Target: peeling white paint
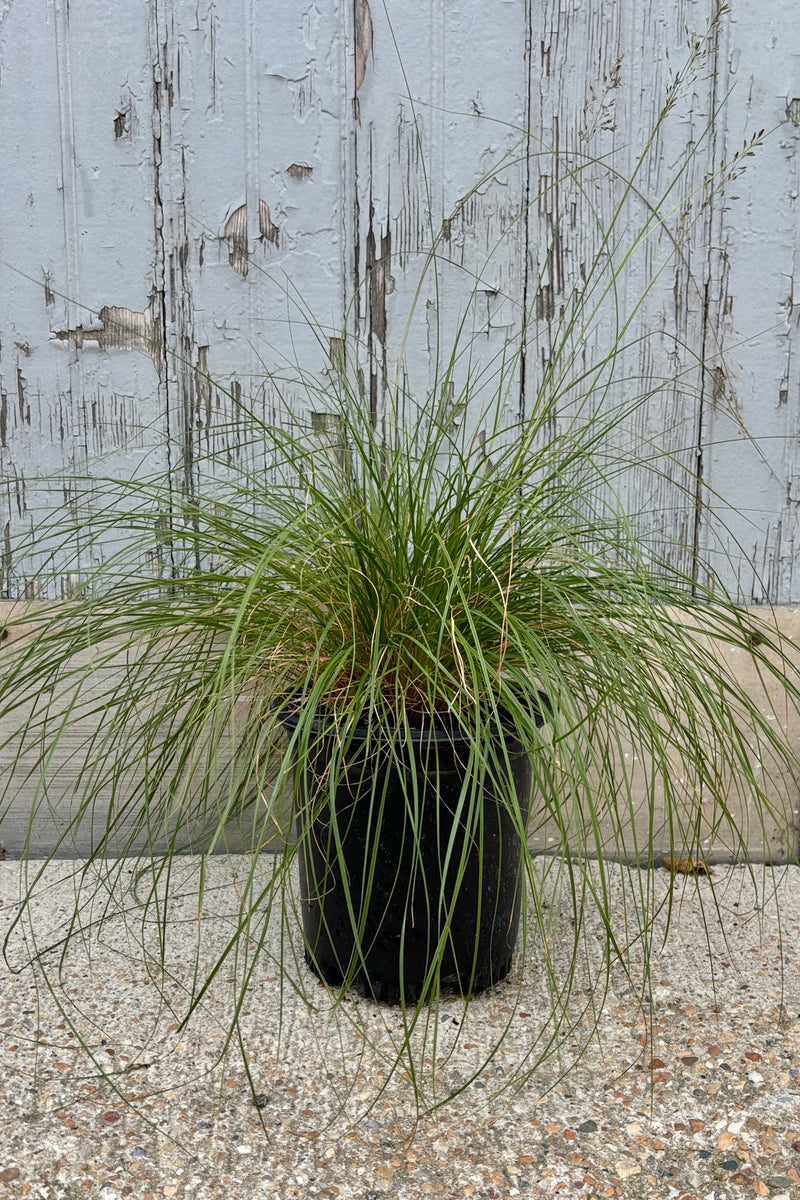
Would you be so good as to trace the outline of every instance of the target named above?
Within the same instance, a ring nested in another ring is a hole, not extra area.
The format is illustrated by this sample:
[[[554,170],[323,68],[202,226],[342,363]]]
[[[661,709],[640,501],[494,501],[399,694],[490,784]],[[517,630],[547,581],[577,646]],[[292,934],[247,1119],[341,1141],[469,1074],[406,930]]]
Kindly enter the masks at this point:
[[[533,314],[511,405],[529,408],[563,315],[601,243],[590,209],[609,214],[620,192],[588,170],[577,187],[564,171],[582,155],[611,156],[623,173],[631,165],[658,112],[671,67],[683,59],[688,29],[704,29],[712,0],[664,0],[583,6],[562,0],[499,6],[466,0],[440,6],[414,0],[378,5],[361,0],[259,6],[250,0],[148,0],[109,12],[108,0],[0,0],[0,167],[4,179],[3,260],[18,270],[0,278],[0,526],[4,531],[2,592],[25,592],[31,568],[9,560],[10,533],[31,523],[38,475],[89,469],[100,445],[105,471],[130,472],[134,452],[172,473],[176,494],[196,488],[198,456],[223,445],[222,428],[234,428],[236,389],[250,388],[269,412],[279,404],[260,366],[269,353],[294,353],[322,374],[328,367],[313,334],[296,328],[283,344],[287,279],[328,329],[342,326],[372,349],[367,382],[377,420],[383,410],[386,372],[405,336],[405,318],[431,238],[439,233],[438,285],[423,292],[422,319],[409,336],[409,385],[424,397],[433,387],[437,338],[446,346],[473,285],[476,356],[487,363],[522,330],[525,308]],[[623,488],[632,511],[641,512],[642,543],[686,566],[694,549],[747,599],[800,600],[800,397],[798,303],[800,87],[789,41],[764,33],[794,25],[789,0],[767,0],[766,10],[734,0],[707,70],[692,80],[669,134],[655,144],[643,183],[648,196],[662,191],[688,138],[701,147],[674,196],[682,258],[676,270],[657,276],[669,246],[655,239],[620,283],[625,300],[650,276],[659,280],[641,314],[646,335],[631,352],[620,375],[673,375],[681,382],[652,399],[633,434],[666,440],[673,466],[657,481],[633,471]],[[755,129],[778,131],[706,209],[696,198],[712,163],[731,158]],[[537,155],[525,161],[513,152],[525,130],[531,130]],[[705,138],[708,115],[735,82],[734,91]],[[244,438],[225,447],[233,462],[252,453]],[[695,496],[681,485],[700,467],[703,477]],[[469,189],[508,154],[508,162],[493,179]],[[586,354],[598,351],[603,329],[587,334]],[[728,523],[723,533],[707,519],[715,507]],[[728,494],[739,513],[717,502],[715,492]]]

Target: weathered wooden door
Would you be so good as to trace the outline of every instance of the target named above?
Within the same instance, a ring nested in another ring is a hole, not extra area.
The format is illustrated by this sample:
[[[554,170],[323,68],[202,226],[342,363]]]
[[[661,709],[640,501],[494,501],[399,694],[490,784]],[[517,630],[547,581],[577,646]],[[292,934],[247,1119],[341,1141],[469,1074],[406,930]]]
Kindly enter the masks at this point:
[[[653,283],[611,387],[598,390],[598,403],[613,404],[631,383],[668,378],[639,412],[636,436],[668,448],[670,467],[657,475],[631,471],[624,497],[647,542],[686,566],[695,551],[749,602],[800,600],[797,534],[799,385],[797,361],[798,143],[800,136],[800,54],[789,0],[737,1],[714,27],[712,0],[540,0],[401,0],[276,0],[266,5],[250,0],[6,0],[0,3],[0,163],[2,170],[0,318],[0,438],[2,593],[10,598],[35,591],[36,548],[18,549],[20,531],[34,530],[45,508],[69,503],[91,520],[93,497],[85,476],[161,473],[178,495],[192,495],[204,455],[224,449],[233,467],[253,451],[237,426],[237,397],[244,393],[276,419],[286,358],[323,378],[345,337],[367,349],[365,382],[378,413],[397,358],[405,353],[412,387],[424,395],[435,377],[435,358],[465,314],[476,376],[512,345],[521,345],[508,402],[524,414],[551,359],[564,313],[603,252],[603,236],[665,102],[674,106],[637,174],[628,229],[659,196],[670,215],[670,238],[653,235],[619,278],[611,324]],[[289,386],[287,399],[299,418],[321,404]],[[585,359],[602,354],[609,325],[586,334]],[[437,264],[416,292],[432,241],[437,239]],[[763,128],[769,136],[749,159],[752,135]],[[419,319],[407,332],[406,315],[415,302]]]

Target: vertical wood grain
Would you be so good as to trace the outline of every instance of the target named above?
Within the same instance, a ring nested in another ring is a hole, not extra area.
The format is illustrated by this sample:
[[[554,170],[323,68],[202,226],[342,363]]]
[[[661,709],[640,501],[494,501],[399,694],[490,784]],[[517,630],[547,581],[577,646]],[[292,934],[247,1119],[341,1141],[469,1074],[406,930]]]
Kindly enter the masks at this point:
[[[79,477],[149,470],[172,482],[176,502],[195,493],[214,453],[234,467],[254,467],[259,456],[239,396],[274,420],[325,420],[325,393],[277,383],[298,361],[324,389],[339,355],[361,349],[364,387],[378,421],[401,419],[404,399],[447,405],[469,381],[476,398],[468,419],[478,437],[503,347],[525,345],[505,381],[509,418],[532,410],[572,299],[584,284],[620,195],[694,36],[701,37],[715,6],[711,0],[506,3],[340,0],[264,5],[252,0],[147,0],[109,12],[104,0],[27,0],[4,9],[0,50],[0,160],[4,182],[0,300],[0,590],[9,597],[32,589],[37,554],[16,548],[45,511],[67,503],[91,514],[91,489]],[[694,555],[746,600],[800,600],[797,525],[800,406],[794,276],[799,232],[797,151],[800,123],[798,60],[784,34],[794,19],[787,0],[771,0],[757,12],[734,0],[701,66],[683,82],[673,112],[642,164],[627,230],[662,196],[671,234],[648,237],[616,282],[623,320],[652,282],[612,372],[600,375],[585,402],[606,411],[656,380],[664,383],[604,448],[611,464],[659,442],[667,451],[658,471],[623,469],[615,483],[648,553],[691,572]],[[577,346],[576,370],[599,360],[613,335],[612,316],[587,330]],[[462,321],[464,353],[443,396],[442,371]],[[753,158],[733,159],[761,127],[771,131]],[[708,177],[727,160],[712,204],[705,203]],[[664,197],[689,145],[694,151],[674,190]],[[66,594],[76,580],[59,576],[50,587]],[[560,410],[568,415],[576,394],[566,392]]]
[[[257,454],[253,431],[237,402],[239,397],[269,419],[302,419],[314,402],[295,387],[285,395],[273,377],[290,375],[298,358],[304,370],[322,371],[326,363],[317,339],[301,310],[305,304],[321,328],[340,329],[343,319],[342,243],[344,223],[341,153],[345,59],[339,6],[264,6],[248,0],[232,4],[168,5],[159,35],[169,87],[162,90],[162,143],[165,211],[164,240],[170,308],[166,328],[175,402],[174,437],[180,464],[176,479],[181,491],[190,496],[212,453],[247,468]]]
[[[615,493],[636,529],[646,556],[692,574],[695,543],[695,490],[705,313],[703,299],[708,267],[710,209],[703,206],[703,181],[712,169],[713,143],[708,128],[713,101],[716,36],[707,29],[713,5],[702,2],[580,6],[567,0],[550,0],[535,10],[530,63],[532,120],[538,136],[531,159],[531,204],[529,220],[531,310],[526,405],[532,407],[557,358],[562,422],[580,413],[612,415],[632,405],[630,417],[609,432],[597,452],[598,466],[611,477],[610,495]],[[565,358],[561,343],[580,296],[585,299]],[[680,78],[696,42],[704,42],[703,57]],[[650,216],[664,213],[664,228]]]
[[[702,555],[746,601],[784,603],[800,599],[799,559],[800,340],[798,258],[800,235],[800,55],[792,34],[796,13],[784,0],[775,0],[757,12],[741,2],[734,5],[725,26],[720,65],[720,94],[728,96],[718,123],[718,156],[732,166],[715,213],[713,269],[708,295],[709,358],[703,438],[706,489],[699,513]],[[763,145],[736,161],[758,130],[768,131]]]
[[[37,0],[8,8],[0,42],[0,144],[2,156],[3,199],[0,229],[3,268],[0,297],[0,522],[3,532],[2,593],[10,597],[39,589],[37,546],[18,548],[25,534],[34,535],[45,513],[67,506],[88,521],[91,508],[89,473],[129,476],[147,456],[163,457],[163,416],[159,392],[158,334],[152,254],[153,226],[153,164],[151,150],[149,56],[146,25],[139,10],[126,7],[111,21],[101,21],[95,5]],[[55,595],[68,594],[82,571],[92,567],[94,555],[83,551],[67,572],[58,570],[47,586]]]
[[[501,19],[485,5],[470,0],[457,6],[375,6],[371,20],[371,51],[355,105],[356,246],[354,275],[356,334],[368,357],[367,383],[376,420],[405,420],[405,404],[440,406],[449,403],[441,384],[454,348],[460,357],[450,381],[454,401],[471,378],[475,394],[472,418],[477,425],[490,392],[498,386],[497,353],[522,328],[524,273],[524,169],[516,150],[526,124],[525,7],[504,6]]]

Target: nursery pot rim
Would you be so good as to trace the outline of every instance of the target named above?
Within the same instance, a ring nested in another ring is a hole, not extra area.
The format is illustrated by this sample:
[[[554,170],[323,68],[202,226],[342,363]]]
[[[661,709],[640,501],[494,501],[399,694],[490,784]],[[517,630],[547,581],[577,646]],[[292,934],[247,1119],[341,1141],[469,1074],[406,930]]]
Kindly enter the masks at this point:
[[[451,712],[409,716],[404,724],[395,722],[390,728],[387,722],[377,718],[367,725],[362,716],[352,725],[349,720],[339,723],[334,714],[323,711],[313,718],[309,729],[315,734],[329,735],[337,730],[343,732],[350,742],[363,743],[373,738],[384,739],[391,734],[402,742],[420,745],[432,743],[467,745],[476,739],[464,726],[463,722]],[[511,718],[501,706],[495,718],[487,722],[486,731],[491,734],[501,728],[516,750],[521,743]],[[300,721],[300,711],[279,712],[279,721],[288,729],[294,732]],[[545,692],[540,692],[541,706],[537,708],[535,719],[538,727],[546,721],[544,710],[551,705]]]

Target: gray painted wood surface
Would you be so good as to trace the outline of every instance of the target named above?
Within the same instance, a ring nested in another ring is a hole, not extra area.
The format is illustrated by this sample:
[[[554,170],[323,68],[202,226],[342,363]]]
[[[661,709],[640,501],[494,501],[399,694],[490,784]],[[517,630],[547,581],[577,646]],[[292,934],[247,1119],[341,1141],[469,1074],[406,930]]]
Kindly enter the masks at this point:
[[[473,377],[486,371],[470,414],[478,435],[492,368],[508,345],[524,346],[509,378],[509,415],[529,412],[572,298],[583,282],[671,87],[675,109],[647,155],[625,226],[646,219],[647,205],[669,191],[670,236],[651,236],[616,282],[620,312],[630,312],[648,282],[653,283],[619,358],[614,383],[592,402],[611,405],[647,380],[668,380],[641,409],[629,433],[639,448],[658,441],[670,454],[663,473],[630,469],[619,485],[645,545],[686,567],[695,553],[748,603],[800,601],[798,316],[800,48],[791,0],[736,1],[711,34],[712,0],[540,0],[451,0],[313,0],[301,4],[247,0],[0,0],[0,596],[31,597],[41,591],[35,545],[19,550],[19,537],[36,531],[45,513],[68,505],[90,525],[95,501],[86,477],[155,475],[169,481],[175,500],[195,494],[204,455],[224,451],[231,469],[255,455],[236,402],[243,395],[272,420],[288,420],[273,375],[296,361],[324,382],[344,344],[364,346],[365,383],[380,419],[387,419],[387,379],[404,351],[410,391],[424,398],[435,390],[437,345],[446,349],[465,313]],[[50,590],[68,596],[102,550],[87,544]],[[285,392],[291,414],[326,426],[321,399],[290,385]],[[586,334],[579,364],[602,355],[614,330],[608,314]],[[701,41],[704,57],[680,77],[692,45]],[[438,237],[437,269],[424,267],[432,239]],[[457,388],[467,381],[467,358],[455,373]],[[319,324],[315,331],[302,318],[306,304]],[[750,158],[751,138],[769,131]]]
[[[144,0],[121,6],[98,0],[4,0],[0,4],[0,163],[3,185],[0,303],[0,429],[2,592],[9,597],[34,592],[35,556],[16,550],[17,537],[48,509],[70,503],[90,519],[92,496],[76,475],[162,472],[178,496],[192,493],[201,456],[225,445],[233,465],[253,454],[236,423],[235,397],[243,393],[274,415],[277,391],[266,376],[290,356],[323,377],[329,363],[292,303],[301,295],[325,331],[362,339],[371,357],[368,381],[378,410],[385,402],[383,377],[404,345],[405,320],[432,235],[447,222],[438,275],[424,279],[419,320],[405,343],[412,388],[423,395],[433,386],[436,329],[446,344],[474,286],[468,318],[474,359],[488,364],[533,315],[508,404],[529,408],[566,306],[596,253],[622,184],[587,162],[602,155],[622,176],[630,172],[693,40],[702,39],[712,13],[710,0],[505,3],[350,0],[260,4],[245,0]],[[684,564],[693,548],[749,601],[797,601],[798,432],[800,397],[797,362],[798,140],[800,136],[800,52],[790,0],[734,1],[700,63],[678,89],[675,109],[639,180],[646,200],[661,195],[691,144],[696,150],[669,199],[681,252],[678,265],[667,264],[667,239],[653,238],[619,283],[623,308],[655,277],[638,330],[646,334],[625,357],[606,405],[625,392],[624,376],[674,379],[641,412],[635,435],[664,442],[673,458],[663,478],[632,470],[622,490],[647,542]],[[767,141],[707,199],[704,181],[763,128]],[[299,417],[320,403],[290,388],[288,400]],[[586,354],[597,354],[608,340],[607,325],[587,336]],[[578,184],[564,175],[579,163]]]

